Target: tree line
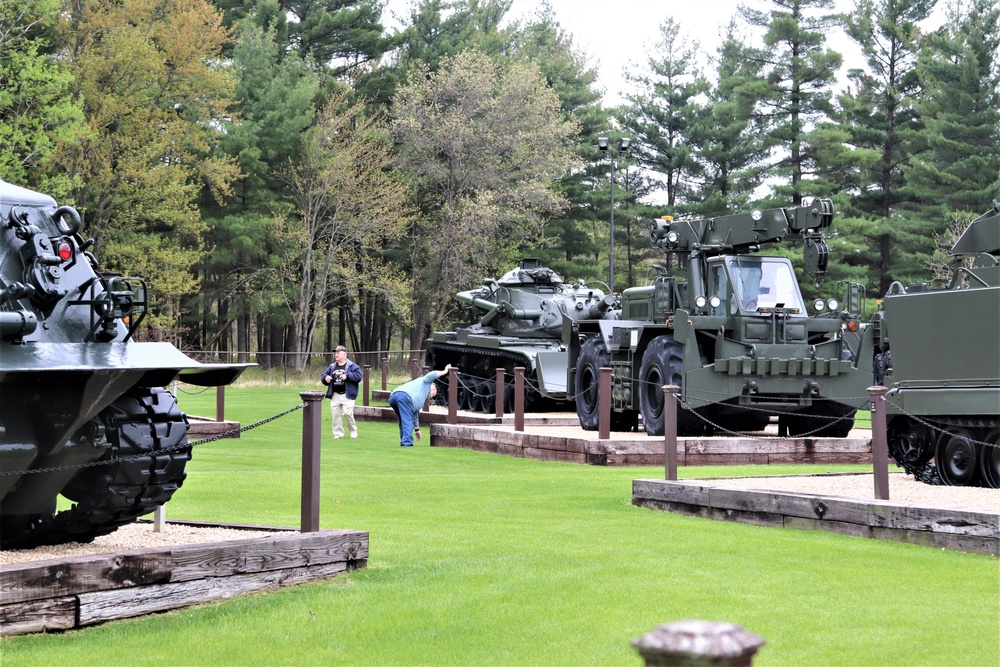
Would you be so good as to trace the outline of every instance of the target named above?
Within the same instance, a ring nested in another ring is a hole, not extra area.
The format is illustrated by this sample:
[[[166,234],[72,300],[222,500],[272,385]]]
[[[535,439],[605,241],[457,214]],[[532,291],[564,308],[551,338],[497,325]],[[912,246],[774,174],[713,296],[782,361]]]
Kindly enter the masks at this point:
[[[691,42],[665,6],[658,36],[644,63],[629,69],[625,104],[607,108],[596,85],[597,74],[546,3],[531,17],[513,20],[510,0],[413,0],[399,28],[388,29],[381,0],[6,0],[0,11],[0,179],[42,191],[77,207],[104,269],[147,279],[153,312],[146,336],[201,350],[272,353],[261,360],[301,365],[307,354],[343,343],[356,350],[418,349],[428,334],[464,317],[453,294],[511,269],[521,257],[537,257],[569,279],[607,280],[614,186],[616,290],[644,283],[656,257],[648,247],[649,219],[663,215],[717,215],[763,206],[791,206],[808,196],[831,197],[838,211],[827,282],[806,289],[833,296],[842,280],[859,283],[878,296],[894,281],[927,283],[956,230],[1000,196],[1000,10],[994,0],[957,0],[947,5],[942,26],[924,30],[936,0],[859,0],[844,14],[832,0],[757,0],[740,7],[715,45]],[[840,31],[862,49],[865,65],[838,79],[844,59],[828,43]],[[614,150],[622,137],[631,139],[630,151]],[[599,150],[598,137],[610,138],[610,151]]]

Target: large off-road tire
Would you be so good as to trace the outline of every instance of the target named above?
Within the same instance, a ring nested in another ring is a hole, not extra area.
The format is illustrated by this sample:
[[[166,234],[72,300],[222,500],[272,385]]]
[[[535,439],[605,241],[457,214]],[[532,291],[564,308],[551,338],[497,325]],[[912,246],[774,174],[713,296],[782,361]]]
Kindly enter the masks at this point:
[[[600,337],[592,337],[583,344],[577,364],[574,382],[574,392],[577,412],[581,427],[585,430],[593,431],[599,429],[599,400],[598,396],[599,386],[600,368],[610,366],[610,356],[603,341]]]
[[[50,533],[50,543],[73,541],[88,542],[101,535],[107,534],[166,503],[185,480],[185,466],[191,457],[191,447],[187,443],[188,422],[172,395],[163,388],[136,388],[115,401],[99,415],[111,447],[102,459],[115,462],[83,468],[62,491],[63,495],[76,503],[72,508],[56,514]]]
[[[846,438],[853,426],[856,409],[830,400],[815,402],[801,414],[792,414],[780,416],[780,422],[786,425],[789,436],[794,437],[801,436],[815,438]]]
[[[659,336],[651,341],[643,355],[640,370],[639,404],[645,430],[648,435],[659,436],[664,435],[664,399],[662,387],[666,385],[682,386],[683,378],[683,346],[670,336]],[[684,436],[699,435],[702,430],[702,421],[689,411],[678,407],[677,416],[677,433]]]

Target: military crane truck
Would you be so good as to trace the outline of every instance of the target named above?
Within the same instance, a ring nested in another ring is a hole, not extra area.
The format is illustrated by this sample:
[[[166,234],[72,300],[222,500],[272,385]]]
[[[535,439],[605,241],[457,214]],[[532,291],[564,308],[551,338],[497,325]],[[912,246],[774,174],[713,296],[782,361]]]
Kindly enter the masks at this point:
[[[866,388],[872,384],[872,328],[835,301],[816,300],[809,315],[790,259],[756,254],[763,245],[789,241],[803,242],[806,272],[818,276],[825,273],[829,251],[824,238],[835,214],[831,200],[807,197],[799,207],[769,209],[702,219],[656,219],[651,226],[651,243],[676,260],[683,277],[677,277],[661,264],[653,284],[623,290],[618,320],[578,320],[567,343],[570,358],[569,379],[582,428],[596,431],[599,417],[598,387],[600,367],[612,368],[612,431],[636,429],[641,414],[644,430],[651,435],[663,435],[663,385],[680,386],[679,435],[696,435],[716,430],[759,431],[777,414],[781,431],[796,436],[845,437],[852,426],[855,409],[865,403]]]

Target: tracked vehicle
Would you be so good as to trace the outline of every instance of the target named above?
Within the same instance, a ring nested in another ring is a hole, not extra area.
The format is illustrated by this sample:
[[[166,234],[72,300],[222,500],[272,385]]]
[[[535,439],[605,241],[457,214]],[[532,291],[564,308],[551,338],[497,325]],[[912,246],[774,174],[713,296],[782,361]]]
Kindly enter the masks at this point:
[[[525,410],[572,409],[567,389],[568,354],[565,340],[569,335],[572,323],[580,319],[597,320],[614,319],[617,315],[616,299],[599,288],[584,283],[566,284],[554,270],[541,265],[534,259],[526,259],[498,280],[486,279],[478,289],[457,293],[458,300],[467,305],[475,321],[457,326],[452,331],[435,333],[426,344],[426,364],[432,368],[442,368],[449,363],[460,369],[462,380],[459,389],[458,404],[461,409],[485,412],[493,412],[496,393],[496,369],[504,368],[509,379],[515,367],[525,367],[526,389]],[[512,410],[513,385],[508,380],[505,387],[507,412]]]
[[[620,316],[614,320],[579,320],[573,324],[573,335],[568,340],[571,379],[577,414],[584,429],[597,430],[599,373],[602,367],[612,368],[612,430],[631,430],[640,420],[648,435],[663,435],[663,385],[680,386],[679,434],[697,435],[709,430],[753,431],[761,429],[776,415],[782,431],[795,436],[843,437],[851,430],[855,410],[865,402],[866,389],[871,383],[872,336],[858,316],[835,301],[814,301],[808,313],[790,259],[756,254],[764,245],[795,240],[803,244],[807,273],[825,274],[828,252],[824,237],[835,216],[830,200],[808,198],[798,207],[768,209],[704,219],[657,219],[651,224],[651,242],[679,267],[674,273],[661,264],[653,285],[628,288],[622,294]],[[846,302],[858,301],[856,289]]]
[[[939,287],[892,285],[883,299],[882,310],[875,316],[876,350],[876,381],[887,386],[887,434],[890,454],[898,465],[925,483],[1000,488],[1000,202],[994,202],[993,208],[973,221],[952,248],[953,276],[950,285]]]
[[[149,307],[145,281],[103,271],[80,233],[81,217],[71,206],[58,206],[52,197],[0,181],[0,548],[22,548],[72,541],[88,542],[156,509],[181,486],[192,450],[187,440],[188,421],[165,386],[180,374],[187,383],[205,386],[230,384],[246,366],[200,364],[169,344],[136,342],[133,338]],[[60,494],[76,504],[56,514]]]

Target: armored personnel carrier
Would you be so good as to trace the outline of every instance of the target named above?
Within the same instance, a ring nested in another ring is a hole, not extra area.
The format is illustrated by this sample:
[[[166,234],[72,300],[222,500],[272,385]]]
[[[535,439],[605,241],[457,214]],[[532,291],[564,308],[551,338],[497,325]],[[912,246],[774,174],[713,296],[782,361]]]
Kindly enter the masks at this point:
[[[615,297],[581,281],[567,285],[556,272],[533,259],[524,259],[518,267],[506,273],[499,280],[487,279],[478,289],[457,293],[458,300],[467,305],[477,321],[457,326],[451,331],[434,333],[426,345],[426,364],[433,369],[449,364],[460,369],[462,380],[459,388],[458,405],[462,409],[491,413],[495,404],[496,388],[496,369],[504,367],[508,378],[505,385],[507,411],[512,410],[512,379],[514,367],[524,367],[526,380],[525,409],[531,411],[551,409],[572,409],[567,390],[568,353],[564,341],[576,319],[611,320],[618,316]]]
[[[81,217],[71,206],[58,206],[52,197],[0,181],[0,548],[22,548],[72,541],[86,542],[113,531],[164,504],[182,484],[191,450],[187,440],[188,421],[165,386],[180,374],[185,382],[205,386],[230,384],[246,365],[208,365],[195,361],[170,344],[132,340],[149,308],[145,281],[103,271],[80,233]],[[55,513],[60,494],[74,503],[71,508]]]
[[[702,219],[657,219],[651,224],[651,243],[676,261],[677,273],[662,267],[653,284],[623,290],[619,317],[613,321],[579,319],[568,342],[573,392],[581,425],[590,431],[598,428],[598,379],[600,367],[612,368],[612,431],[636,428],[641,414],[644,429],[651,435],[663,435],[663,384],[681,387],[678,433],[696,436],[708,430],[758,431],[777,415],[781,430],[793,436],[843,437],[852,429],[855,410],[864,403],[871,380],[872,336],[858,316],[834,300],[817,300],[807,308],[790,259],[757,254],[764,245],[794,240],[803,243],[806,271],[817,276],[825,273],[828,254],[824,231],[832,224],[834,212],[831,200],[806,198],[799,207],[768,209]]]
[[[896,463],[918,479],[934,484],[1000,487],[1000,202],[995,202],[992,209],[975,219],[952,247],[953,275],[950,285],[938,287],[892,285],[883,299],[882,309],[874,318],[876,342],[876,382],[887,386],[887,434],[890,453]]]

